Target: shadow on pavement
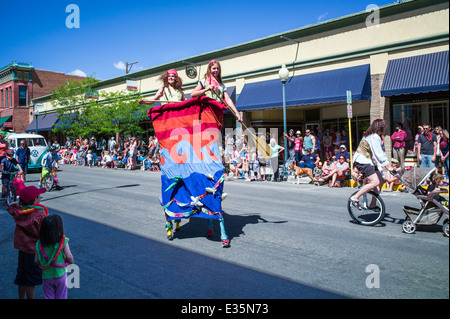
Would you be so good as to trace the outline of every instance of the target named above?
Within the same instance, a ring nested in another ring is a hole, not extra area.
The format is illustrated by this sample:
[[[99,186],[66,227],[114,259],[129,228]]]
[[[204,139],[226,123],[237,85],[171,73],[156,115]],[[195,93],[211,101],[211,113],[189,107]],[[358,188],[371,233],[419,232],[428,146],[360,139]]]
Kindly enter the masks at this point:
[[[71,215],[50,210],[50,214],[57,213],[61,215],[64,221],[65,234],[70,240],[70,247],[80,271],[80,288],[69,289],[69,299],[228,299],[341,299],[347,297],[303,284],[210,257],[165,243],[143,237]],[[17,297],[17,288],[13,283],[17,259],[17,250],[12,249],[12,237],[10,242],[0,245],[1,260],[9,265],[0,275],[3,288],[0,292],[0,298],[13,299]],[[236,217],[235,221],[231,216],[227,216],[231,236],[239,236],[244,224],[251,223],[268,222],[256,215]],[[15,222],[2,218],[11,229],[12,234]],[[36,287],[36,298],[42,298],[42,287]],[[201,218],[190,222],[206,222]]]
[[[226,234],[230,240],[241,235],[245,235],[244,228],[247,224],[270,223],[287,223],[287,221],[269,221],[261,217],[261,214],[243,214],[239,215],[227,214],[224,210],[223,212]],[[180,239],[196,237],[205,237],[207,229],[207,219],[192,217],[189,219],[183,219],[180,228],[180,232],[176,232],[176,238]],[[217,234],[213,240],[220,242],[220,229],[218,220],[213,220],[214,233]]]

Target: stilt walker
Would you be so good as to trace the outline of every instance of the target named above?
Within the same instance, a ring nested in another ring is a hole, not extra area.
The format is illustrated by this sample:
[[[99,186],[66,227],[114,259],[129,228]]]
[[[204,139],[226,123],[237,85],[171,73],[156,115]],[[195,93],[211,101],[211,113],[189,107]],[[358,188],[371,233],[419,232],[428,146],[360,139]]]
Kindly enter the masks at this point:
[[[148,116],[152,119],[155,133],[160,145],[161,165],[161,177],[162,195],[159,202],[163,207],[166,218],[166,223],[167,236],[170,241],[173,237],[171,221],[197,217],[209,219],[209,226],[214,218],[220,221],[222,247],[230,246],[225,230],[222,211],[223,185],[225,178],[225,169],[222,163],[219,147],[219,142],[223,120],[223,113],[226,108],[223,104],[204,96],[177,103],[170,103],[148,109]],[[213,235],[212,227],[207,232],[208,237]]]
[[[151,99],[146,101],[142,99],[138,102],[141,104],[151,105],[157,102],[161,102],[161,104],[166,104],[169,102],[173,102],[186,101],[187,99],[182,89],[182,81],[175,69],[171,69],[161,75],[159,79],[164,84]],[[169,239],[173,239],[173,225],[172,220],[167,220],[165,228]],[[175,231],[178,231],[180,228],[180,219],[175,220]]]

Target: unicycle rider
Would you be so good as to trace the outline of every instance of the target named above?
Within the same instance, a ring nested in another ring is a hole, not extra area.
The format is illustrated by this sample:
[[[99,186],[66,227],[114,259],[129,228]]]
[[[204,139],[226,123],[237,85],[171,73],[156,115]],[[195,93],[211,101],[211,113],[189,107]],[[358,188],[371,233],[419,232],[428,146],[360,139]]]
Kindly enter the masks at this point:
[[[351,204],[361,210],[362,208],[359,203],[359,197],[365,194],[372,190],[377,194],[379,194],[384,183],[384,179],[381,173],[378,169],[376,162],[378,162],[381,167],[384,167],[390,171],[393,170],[383,148],[383,139],[387,125],[386,121],[382,119],[375,119],[365,133],[354,155],[353,162],[354,166],[366,179],[366,184],[355,194],[350,198]],[[371,203],[368,209],[377,209],[376,203]]]

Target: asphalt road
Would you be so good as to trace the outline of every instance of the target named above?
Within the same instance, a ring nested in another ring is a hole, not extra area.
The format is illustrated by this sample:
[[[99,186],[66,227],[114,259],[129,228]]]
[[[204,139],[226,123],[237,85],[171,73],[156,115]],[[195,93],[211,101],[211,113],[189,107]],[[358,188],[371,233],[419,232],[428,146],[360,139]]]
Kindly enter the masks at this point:
[[[420,228],[414,235],[402,233],[401,223],[404,219],[403,205],[418,206],[417,200],[410,194],[396,192],[383,194],[388,213],[386,219],[379,225],[370,228],[352,223],[346,209],[347,198],[353,190],[349,188],[332,189],[305,184],[233,181],[225,182],[224,191],[229,194],[223,205],[226,230],[231,242],[231,248],[221,248],[219,224],[214,222],[215,235],[212,239],[206,238],[206,220],[195,218],[183,222],[173,241],[167,241],[164,229],[164,217],[158,198],[161,194],[159,174],[154,172],[115,170],[69,166],[65,165],[58,174],[63,189],[44,194],[42,202],[53,213],[59,213],[63,217],[66,236],[70,238],[70,246],[79,270],[79,288],[69,289],[69,298],[78,299],[92,298],[161,299],[301,299],[358,298],[391,299],[449,298],[449,241],[441,231],[442,219],[437,226]],[[7,212],[4,202],[0,207],[0,254],[2,270],[0,274],[0,299],[17,298],[17,287],[13,284],[17,262],[17,252],[13,247],[14,222]],[[39,174],[29,174],[27,185],[38,185]],[[36,298],[42,298],[41,288],[36,288]]]

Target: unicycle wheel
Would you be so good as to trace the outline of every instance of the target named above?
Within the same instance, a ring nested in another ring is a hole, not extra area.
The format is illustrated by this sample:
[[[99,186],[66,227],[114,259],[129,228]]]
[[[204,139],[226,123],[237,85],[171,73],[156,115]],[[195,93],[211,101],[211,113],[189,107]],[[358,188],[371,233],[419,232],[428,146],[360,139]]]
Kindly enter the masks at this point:
[[[48,176],[44,178],[43,182],[43,186],[49,193],[52,189],[54,184],[54,177],[49,174]]]
[[[350,199],[350,198],[354,196],[357,192],[354,193],[349,197],[347,206],[349,214],[354,222],[363,225],[368,226],[372,226],[378,224],[384,218],[385,214],[385,206],[384,202],[378,194],[373,191],[371,191],[359,197],[359,207],[355,206]]]

